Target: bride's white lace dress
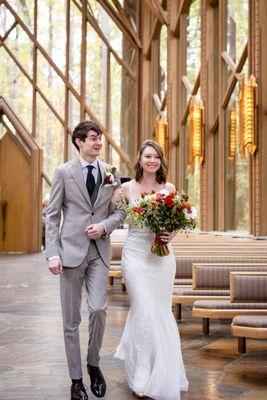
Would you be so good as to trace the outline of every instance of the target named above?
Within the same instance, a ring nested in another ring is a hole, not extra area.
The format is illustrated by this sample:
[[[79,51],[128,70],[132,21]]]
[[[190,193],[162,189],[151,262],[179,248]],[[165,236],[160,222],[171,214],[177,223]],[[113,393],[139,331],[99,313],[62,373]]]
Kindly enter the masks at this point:
[[[172,292],[176,266],[172,249],[168,256],[160,257],[151,253],[151,247],[155,235],[146,228],[141,229],[130,226],[128,236],[123,247],[122,262],[122,273],[125,280],[130,301],[130,307],[121,341],[114,356],[124,360],[129,387],[136,392],[141,392],[154,399],[163,400],[180,400],[180,391],[188,391],[188,385],[183,362],[178,328],[171,310],[172,304]],[[134,199],[130,198],[130,203],[134,203]]]

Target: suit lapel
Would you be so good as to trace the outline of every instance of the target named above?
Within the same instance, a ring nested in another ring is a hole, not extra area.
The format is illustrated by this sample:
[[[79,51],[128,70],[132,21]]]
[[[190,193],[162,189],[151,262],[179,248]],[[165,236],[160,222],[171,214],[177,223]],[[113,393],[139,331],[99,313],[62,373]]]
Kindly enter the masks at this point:
[[[87,188],[85,183],[81,165],[79,157],[75,158],[69,167],[69,170],[71,174],[79,188],[85,198],[90,206],[91,208],[92,206],[91,201],[89,196]]]
[[[98,192],[97,197],[94,204],[95,206],[97,202],[100,197],[100,196],[104,182],[104,178],[105,166],[101,163],[102,162],[98,160],[99,168],[101,176],[101,182]]]

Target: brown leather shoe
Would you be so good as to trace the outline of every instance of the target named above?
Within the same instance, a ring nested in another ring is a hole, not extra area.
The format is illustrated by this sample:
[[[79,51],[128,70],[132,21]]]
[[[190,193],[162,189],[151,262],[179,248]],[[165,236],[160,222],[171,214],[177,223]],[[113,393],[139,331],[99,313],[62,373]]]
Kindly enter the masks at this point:
[[[90,386],[93,393],[96,397],[102,397],[105,395],[106,389],[106,383],[103,375],[99,367],[93,366],[92,366],[88,364],[87,367],[88,373],[90,377],[91,382],[91,386]]]
[[[82,382],[74,382],[76,383],[72,383],[71,388],[71,400],[88,400],[88,396],[86,391]]]

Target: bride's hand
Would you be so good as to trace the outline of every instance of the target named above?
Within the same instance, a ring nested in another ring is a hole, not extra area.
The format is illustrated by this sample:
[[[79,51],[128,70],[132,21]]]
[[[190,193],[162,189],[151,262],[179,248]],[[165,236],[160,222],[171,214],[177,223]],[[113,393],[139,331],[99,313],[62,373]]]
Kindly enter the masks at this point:
[[[112,197],[111,201],[112,205],[116,205],[116,203],[122,200],[123,200],[123,189],[120,187],[114,191]]]
[[[165,235],[160,236],[161,240],[166,243],[170,242],[176,235],[177,233],[175,230],[174,232],[163,234]]]

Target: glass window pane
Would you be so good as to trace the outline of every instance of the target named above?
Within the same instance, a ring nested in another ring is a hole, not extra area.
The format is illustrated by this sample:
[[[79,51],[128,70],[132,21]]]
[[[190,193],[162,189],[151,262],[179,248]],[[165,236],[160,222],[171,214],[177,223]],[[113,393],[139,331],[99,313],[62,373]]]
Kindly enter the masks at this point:
[[[71,0],[70,5],[70,52],[69,57],[70,55],[69,68],[69,78],[71,83],[78,93],[80,93],[81,75],[81,49],[82,27],[82,15],[79,9],[75,5]]]
[[[249,157],[242,158],[239,151],[239,144],[240,140],[239,133],[238,91],[238,86],[236,86],[226,110],[226,173],[225,177],[226,195],[225,201],[226,203],[226,230],[235,230],[242,231],[247,233],[249,230]]]
[[[38,58],[37,85],[42,91],[48,100],[54,108],[61,118],[64,118],[65,90],[65,85],[63,81],[39,51],[38,52]]]
[[[57,66],[65,73],[65,62],[66,58],[65,54],[66,40],[66,21],[65,0],[49,0],[47,1],[38,1],[38,31],[37,35],[38,40],[52,59]]]
[[[87,57],[86,80],[87,87],[86,96],[87,103],[89,107],[100,121],[103,124],[105,124],[106,109],[107,79],[107,48],[99,36],[92,27],[88,23],[87,28]]]
[[[160,73],[159,80],[159,93],[160,99],[163,100],[167,89],[167,29],[166,25],[163,25],[161,29],[160,38],[160,62],[159,75]]]
[[[32,128],[32,86],[31,84],[12,59],[6,52],[4,48],[0,46],[0,93],[6,100],[11,107],[18,116],[28,131],[31,132]]]
[[[30,39],[23,29],[19,25],[18,24],[14,30],[10,33],[5,42],[5,44],[25,70],[32,79],[33,63],[33,45]]]
[[[14,17],[13,16],[10,11],[6,8],[4,4],[1,4],[0,7],[0,34],[3,38],[6,33],[11,27],[15,21]]]
[[[187,38],[186,71],[186,75],[193,86],[200,69],[201,55],[201,0],[194,0],[190,6],[190,10],[188,15]]]
[[[227,5],[227,52],[233,60],[234,62],[238,62],[248,39],[248,22],[249,0],[228,0]]]
[[[44,171],[51,180],[54,173],[55,168],[59,165],[63,163],[64,145],[64,129],[60,123],[48,107],[41,97],[37,93],[37,141],[39,145],[43,150],[43,167]]]
[[[20,17],[27,27],[29,29],[33,32],[34,22],[34,1],[32,0],[22,0],[24,1],[18,0],[9,0],[8,3],[17,14]]]

